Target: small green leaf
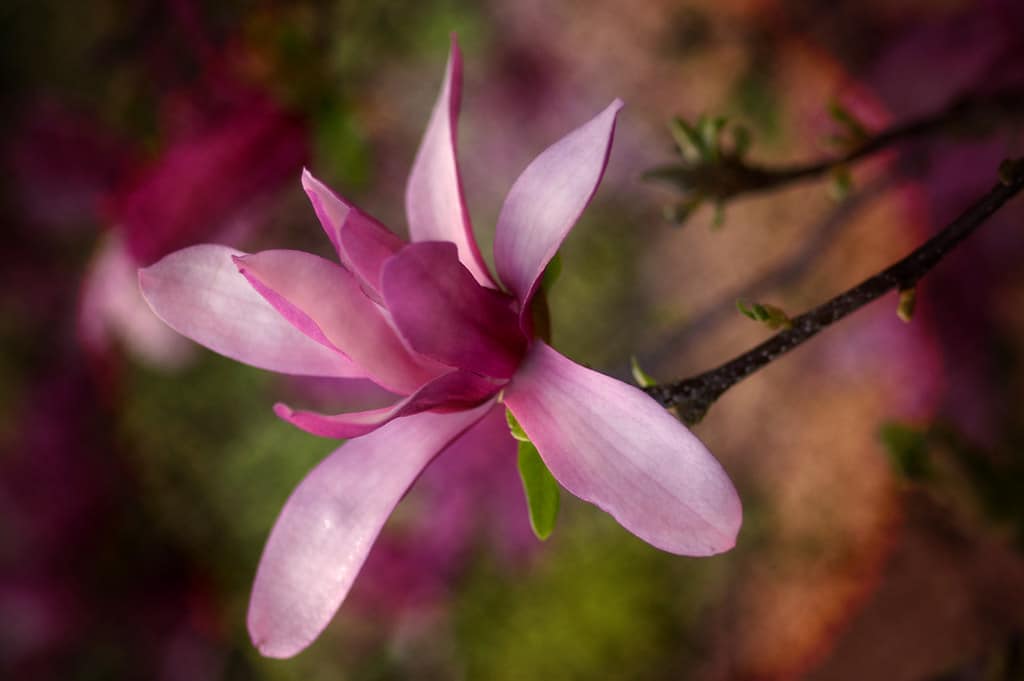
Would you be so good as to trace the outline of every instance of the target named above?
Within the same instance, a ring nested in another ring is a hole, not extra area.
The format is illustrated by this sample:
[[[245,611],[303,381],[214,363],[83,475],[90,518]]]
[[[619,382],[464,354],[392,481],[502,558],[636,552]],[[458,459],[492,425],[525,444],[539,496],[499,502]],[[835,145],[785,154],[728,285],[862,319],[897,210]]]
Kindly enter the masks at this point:
[[[766,321],[769,317],[767,310],[763,305],[746,301],[739,298],[736,302],[736,306],[739,312],[751,319],[755,321],[762,322]]]
[[[686,160],[693,161],[697,161],[703,158],[706,154],[703,144],[703,140],[697,130],[680,117],[676,116],[671,119],[669,127],[674,140],[681,154]]]
[[[697,129],[701,139],[701,148],[703,160],[709,163],[715,163],[719,160],[720,154],[720,133],[727,123],[727,119],[722,116],[712,116],[702,115],[697,124]]]
[[[635,354],[630,359],[632,376],[639,387],[645,388],[657,384],[657,380],[648,374],[641,368]]]
[[[900,290],[897,312],[897,316],[904,322],[908,323],[912,320],[916,303],[916,288],[911,288]]]
[[[740,299],[736,301],[736,306],[739,312],[751,319],[764,324],[772,329],[785,328],[792,328],[792,321],[785,311],[778,307],[773,305],[746,301]]]
[[[833,169],[830,175],[829,194],[835,201],[842,201],[847,198],[853,186],[852,177],[848,167],[841,165]]]
[[[534,445],[528,441],[520,441],[518,447],[518,465],[528,507],[530,524],[536,536],[541,540],[547,540],[554,528],[560,504],[560,491],[558,483],[547,468]]]

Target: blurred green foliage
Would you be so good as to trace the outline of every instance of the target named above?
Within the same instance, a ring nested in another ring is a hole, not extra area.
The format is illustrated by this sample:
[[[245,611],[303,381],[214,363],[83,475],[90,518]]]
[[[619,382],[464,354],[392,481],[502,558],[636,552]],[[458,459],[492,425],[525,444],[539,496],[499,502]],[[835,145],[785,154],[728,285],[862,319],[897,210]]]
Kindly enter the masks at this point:
[[[606,370],[614,367],[629,356],[636,343],[636,331],[650,313],[649,302],[637,286],[623,284],[637,281],[641,273],[643,239],[630,224],[635,224],[616,206],[599,203],[591,206],[563,245],[558,283],[549,291],[548,302],[552,323],[552,336],[556,348],[578,361],[583,359]]]
[[[561,531],[546,544],[547,551],[525,574],[514,578],[484,558],[474,569],[456,603],[455,620],[458,650],[466,665],[466,677],[497,681],[527,679],[674,679],[682,677],[700,648],[703,607],[719,598],[727,580],[728,557],[699,560],[679,558],[654,550],[618,527],[611,518],[573,501],[564,510],[572,528]]]
[[[216,571],[216,576],[229,585],[244,584],[251,579],[265,538],[285,500],[304,475],[321,459],[336,447],[336,443],[308,435],[276,418],[271,411],[273,378],[268,374],[204,351],[199,362],[173,377],[136,367],[131,378],[131,398],[118,418],[125,447],[154,517],[167,524],[164,530]]]

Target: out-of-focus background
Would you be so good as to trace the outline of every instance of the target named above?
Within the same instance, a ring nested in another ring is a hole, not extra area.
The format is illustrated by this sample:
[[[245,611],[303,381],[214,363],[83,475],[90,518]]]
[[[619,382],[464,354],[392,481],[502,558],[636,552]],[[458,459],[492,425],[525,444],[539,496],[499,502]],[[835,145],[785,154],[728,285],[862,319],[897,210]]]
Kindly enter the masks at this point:
[[[905,254],[992,185],[999,160],[1022,151],[1019,120],[982,120],[926,137],[854,167],[850,196],[837,202],[825,179],[731,202],[718,229],[706,207],[680,227],[665,221],[661,209],[680,200],[671,187],[641,180],[642,171],[678,158],[665,124],[672,115],[723,114],[753,131],[752,159],[770,164],[836,154],[828,102],[840,101],[870,132],[942,108],[964,94],[1024,84],[1024,7],[1015,0],[841,0],[460,1],[9,0],[0,7],[0,219],[3,225],[0,297],[0,668],[6,679],[708,679],[1024,679],[1024,266],[1024,198],[1008,206],[923,282],[913,323],[898,321],[894,295],[877,302],[728,392],[696,429],[741,489],[746,514],[737,549],[709,560],[669,556],[635,539],[603,513],[566,495],[556,534],[543,545],[531,536],[514,463],[482,450],[471,460],[437,460],[399,508],[334,622],[310,649],[284,663],[259,658],[244,632],[245,607],[262,544],[288,493],[312,465],[336,447],[275,419],[272,402],[336,406],[380,399],[370,387],[271,376],[194,347],[156,323],[137,295],[134,271],[183,246],[202,242],[329,251],[298,181],[303,165],[402,234],[404,181],[440,83],[451,31],[457,31],[467,62],[459,153],[476,233],[487,253],[504,192],[533,156],[617,97],[626,100],[607,175],[595,199],[563,247],[563,273],[551,296],[555,346],[576,360],[627,380],[631,355],[658,379],[680,378],[716,365],[767,337],[771,331],[735,312],[736,298],[772,303],[794,314],[825,300]]]

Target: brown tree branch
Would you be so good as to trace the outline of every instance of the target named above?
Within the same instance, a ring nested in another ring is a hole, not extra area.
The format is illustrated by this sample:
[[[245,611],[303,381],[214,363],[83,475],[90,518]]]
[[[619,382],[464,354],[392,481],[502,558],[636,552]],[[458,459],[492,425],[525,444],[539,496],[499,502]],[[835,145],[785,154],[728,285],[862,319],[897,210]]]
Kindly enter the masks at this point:
[[[794,182],[815,179],[834,169],[843,168],[896,144],[942,131],[980,131],[1004,121],[1019,121],[1024,111],[1024,93],[1016,89],[981,95],[970,95],[959,98],[942,110],[894,126],[869,137],[853,150],[841,156],[795,165],[765,166],[749,163],[736,154],[722,153],[713,160],[667,165],[649,171],[645,176],[671,182],[686,195],[722,204],[741,195],[770,191]]]
[[[650,386],[644,389],[665,407],[675,407],[684,422],[692,424],[700,421],[713,403],[733,385],[811,338],[832,324],[892,290],[908,291],[946,255],[996,211],[1024,188],[1024,158],[1002,163],[999,173],[1000,182],[941,231],[901,260],[843,293],[792,320],[792,327],[781,332],[747,352],[714,369],[674,383]]]

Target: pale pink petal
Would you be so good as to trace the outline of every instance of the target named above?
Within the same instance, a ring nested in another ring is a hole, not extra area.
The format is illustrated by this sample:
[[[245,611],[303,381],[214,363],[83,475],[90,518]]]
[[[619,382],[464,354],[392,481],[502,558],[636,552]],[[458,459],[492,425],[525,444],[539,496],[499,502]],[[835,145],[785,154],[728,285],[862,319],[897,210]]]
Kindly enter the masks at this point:
[[[218,353],[257,367],[290,374],[344,377],[361,377],[366,375],[345,356],[314,341],[294,327],[260,296],[239,272],[232,259],[245,253],[220,245],[197,245],[173,253],[138,273],[139,284],[145,299],[157,316],[176,331]]]
[[[112,351],[116,340],[120,340],[135,357],[153,365],[167,369],[178,369],[195,356],[196,346],[156,317],[141,295],[138,284],[138,263],[131,258],[120,239],[113,235],[102,244],[91,262],[83,279],[78,309],[77,326],[79,340],[90,353],[102,356]]]
[[[282,315],[309,336],[343,352],[373,380],[383,387],[401,394],[409,394],[437,375],[411,355],[386,319],[383,310],[365,295],[353,275],[343,268],[323,258],[299,251],[271,250],[235,259],[239,270],[260,294]]]
[[[358,277],[368,295],[379,301],[379,281],[381,269],[385,260],[395,253],[404,245],[403,241],[376,220],[340,198],[305,169],[302,175],[302,184],[325,231],[333,244],[342,264]]]
[[[498,291],[479,285],[459,260],[454,243],[433,241],[410,244],[387,262],[382,275],[382,291],[388,308],[399,331],[413,349],[446,364],[498,378],[508,378],[513,374],[525,349],[525,341],[512,308],[512,299]]]
[[[653,545],[673,553],[698,556],[717,554],[733,547],[743,514],[737,493],[718,462],[689,430],[641,390],[573,363],[543,343],[536,340],[513,381],[505,389],[504,400],[535,445],[556,479],[569,491],[609,512],[628,530]]]
[[[323,437],[340,438],[351,438],[366,434],[395,419],[429,410],[446,411],[463,410],[475,406],[495,393],[502,386],[480,375],[458,370],[441,376],[426,384],[416,392],[390,406],[366,411],[327,415],[309,411],[296,411],[279,402],[273,409],[279,417],[306,431]]]
[[[346,596],[373,543],[392,510],[429,461],[447,445],[486,414],[492,405],[486,404],[471,410],[446,414],[425,413],[396,420],[370,434],[348,442],[311,471],[292,494],[278,518],[265,547],[255,579],[248,615],[248,627],[252,640],[264,655],[281,658],[293,656],[311,643],[326,626]]]
[[[441,90],[413,165],[406,190],[406,210],[409,223],[410,236],[413,241],[450,241],[457,245],[460,260],[480,284],[494,288],[494,284],[480,255],[464,200],[456,155],[457,118],[460,105],[462,73],[461,53],[453,36],[449,59]]]
[[[498,219],[495,238],[495,264],[500,279],[522,304],[521,316],[525,319],[529,312],[529,302],[544,270],[596,191],[606,166],[614,132],[617,114],[623,103],[616,99],[604,111],[545,150],[526,168],[514,184],[506,198]]]

